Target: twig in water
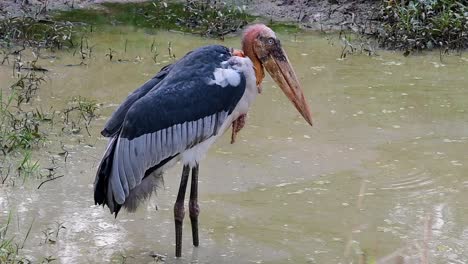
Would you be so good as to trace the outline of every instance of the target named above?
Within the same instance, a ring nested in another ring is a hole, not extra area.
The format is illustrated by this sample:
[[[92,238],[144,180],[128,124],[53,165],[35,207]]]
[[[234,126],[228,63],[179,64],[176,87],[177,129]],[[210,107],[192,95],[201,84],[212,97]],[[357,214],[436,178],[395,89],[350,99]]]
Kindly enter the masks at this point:
[[[115,51],[111,48],[108,48],[109,52],[104,55],[107,57],[109,57],[109,61],[112,61],[115,53],[117,52]]]
[[[172,59],[176,59],[176,57],[174,53],[173,52],[172,46],[172,42],[168,42],[168,54],[171,60]]]
[[[33,219],[24,239],[20,248],[23,249],[26,241],[30,234],[33,224],[35,220],[35,218],[33,218]]]
[[[11,163],[8,167],[8,169],[5,177],[3,179],[3,175],[2,178],[2,184],[4,184],[10,175],[11,167]]]
[[[59,178],[64,177],[64,175],[61,175],[50,179],[48,179],[42,182],[41,183],[37,188],[37,189],[41,189],[40,188],[44,183],[55,180]]]

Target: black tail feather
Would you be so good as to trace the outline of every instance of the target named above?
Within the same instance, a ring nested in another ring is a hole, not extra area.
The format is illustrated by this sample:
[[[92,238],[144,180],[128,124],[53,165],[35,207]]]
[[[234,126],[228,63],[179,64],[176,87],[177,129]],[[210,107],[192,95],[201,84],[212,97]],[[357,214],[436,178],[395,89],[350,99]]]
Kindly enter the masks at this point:
[[[109,176],[110,178],[112,168],[114,153],[118,136],[110,139],[107,149],[102,159],[97,171],[94,187],[94,196],[95,204],[103,205],[103,206],[107,205],[110,209],[112,214],[113,213],[117,214],[120,209],[121,205],[117,204],[115,200],[111,201],[108,201],[108,195],[107,197],[109,182]]]
[[[115,214],[116,218],[123,205],[128,210],[134,212],[140,201],[147,199],[151,194],[153,189],[159,185],[157,180],[151,179],[145,179],[154,173],[156,173],[155,177],[162,179],[162,173],[156,171],[178,156],[178,154],[167,158],[161,161],[161,162],[147,170],[143,178],[144,186],[137,187],[131,190],[130,197],[126,198],[130,200],[122,204],[118,204],[115,200],[113,195],[108,195],[108,192],[113,192],[109,188],[109,180],[111,176],[114,156],[115,151],[118,139],[118,136],[116,136],[112,138],[111,137],[104,155],[97,170],[94,186],[94,198],[95,204],[101,205],[109,207],[111,213]]]

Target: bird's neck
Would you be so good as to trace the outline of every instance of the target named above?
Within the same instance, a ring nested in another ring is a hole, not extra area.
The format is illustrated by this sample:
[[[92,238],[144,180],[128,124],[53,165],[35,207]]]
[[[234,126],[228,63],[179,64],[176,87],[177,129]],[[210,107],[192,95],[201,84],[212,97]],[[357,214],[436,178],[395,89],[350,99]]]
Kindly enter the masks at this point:
[[[256,55],[252,48],[251,50],[247,49],[248,50],[244,50],[244,54],[253,62],[254,69],[256,77],[256,81],[257,87],[261,87],[260,86],[265,76],[264,68],[261,62]]]
[[[261,84],[265,76],[264,68],[260,61],[256,55],[251,45],[245,45],[243,42],[243,50],[241,51],[236,50],[234,54],[234,55],[243,57],[247,57],[252,61],[256,78],[256,84],[258,88],[258,91],[261,92]]]

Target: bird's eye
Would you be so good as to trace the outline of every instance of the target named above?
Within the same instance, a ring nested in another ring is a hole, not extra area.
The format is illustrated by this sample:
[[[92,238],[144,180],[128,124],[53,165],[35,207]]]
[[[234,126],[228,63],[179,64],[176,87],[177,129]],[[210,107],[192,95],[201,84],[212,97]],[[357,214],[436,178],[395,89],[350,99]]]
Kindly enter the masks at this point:
[[[268,44],[273,45],[274,44],[274,40],[275,39],[271,38],[269,39],[268,40]]]

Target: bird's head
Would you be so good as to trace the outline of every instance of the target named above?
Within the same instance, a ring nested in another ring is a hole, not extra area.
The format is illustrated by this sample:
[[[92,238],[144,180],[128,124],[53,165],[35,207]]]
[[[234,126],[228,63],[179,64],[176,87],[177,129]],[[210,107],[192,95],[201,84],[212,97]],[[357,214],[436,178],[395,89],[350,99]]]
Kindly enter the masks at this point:
[[[245,55],[251,59],[254,64],[257,81],[257,85],[259,85],[264,76],[264,72],[263,68],[265,68],[274,80],[308,123],[312,125],[311,113],[298,80],[286,54],[282,47],[280,42],[275,33],[268,27],[262,24],[257,24],[249,27],[244,31],[242,42],[242,48]]]

